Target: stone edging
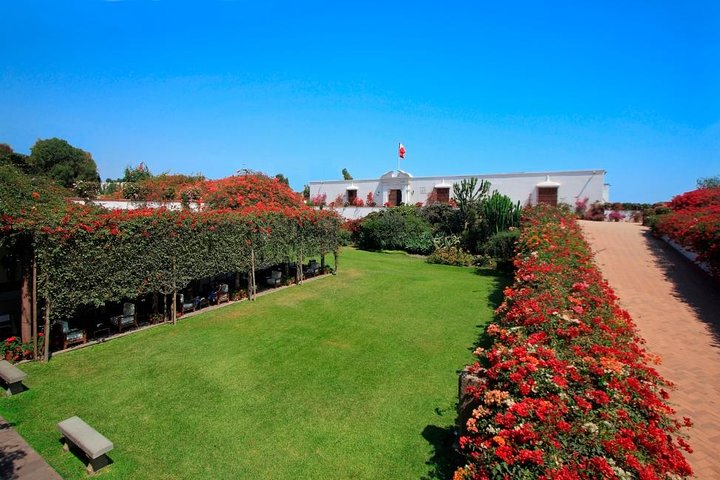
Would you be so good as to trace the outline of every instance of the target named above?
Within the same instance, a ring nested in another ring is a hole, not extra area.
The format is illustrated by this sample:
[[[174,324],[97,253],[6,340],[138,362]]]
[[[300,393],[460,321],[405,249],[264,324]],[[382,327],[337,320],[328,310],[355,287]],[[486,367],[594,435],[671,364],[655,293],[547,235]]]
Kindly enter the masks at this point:
[[[686,258],[692,262],[703,270],[707,273],[712,276],[712,273],[710,267],[707,263],[703,262],[697,260],[698,255],[695,253],[685,248],[681,245],[673,240],[667,235],[662,235],[660,238],[677,251]]]

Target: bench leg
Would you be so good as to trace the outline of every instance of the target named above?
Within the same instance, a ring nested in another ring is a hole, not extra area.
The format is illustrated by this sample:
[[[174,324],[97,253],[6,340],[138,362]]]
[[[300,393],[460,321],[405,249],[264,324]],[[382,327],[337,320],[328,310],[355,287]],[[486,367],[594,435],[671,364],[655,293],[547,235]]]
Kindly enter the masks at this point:
[[[8,384],[8,389],[7,387],[6,394],[7,396],[11,396],[20,393],[24,391],[24,388],[21,382],[14,382],[16,383]]]
[[[94,459],[90,460],[87,466],[87,471],[89,474],[93,474],[110,463],[107,455],[104,454]]]
[[[68,452],[70,449],[69,441],[66,439],[64,439],[63,442],[63,450],[64,452]]]

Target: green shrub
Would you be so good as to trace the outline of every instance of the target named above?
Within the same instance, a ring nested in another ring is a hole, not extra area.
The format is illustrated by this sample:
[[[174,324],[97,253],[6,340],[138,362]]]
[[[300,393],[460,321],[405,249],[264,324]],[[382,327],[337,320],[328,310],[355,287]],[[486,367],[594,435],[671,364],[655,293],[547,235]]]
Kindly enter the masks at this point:
[[[439,247],[427,257],[427,262],[433,264],[440,264],[458,266],[472,266],[476,258],[474,256],[466,252],[461,247]]]
[[[512,227],[519,228],[522,208],[519,201],[514,203],[511,198],[496,191],[493,191],[492,195],[482,201],[481,206],[484,225],[484,238],[489,238],[493,235],[499,232],[505,231]]]
[[[499,268],[509,268],[512,264],[515,253],[515,248],[520,232],[516,229],[499,232],[491,236],[483,246],[483,253],[495,259]]]
[[[341,246],[347,246],[352,244],[352,239],[351,237],[352,235],[350,231],[344,229],[340,229],[338,233],[338,238]]]
[[[436,203],[422,208],[420,213],[422,217],[431,227],[433,234],[438,235],[454,235],[461,234],[463,230],[463,223],[459,209],[453,207],[449,204],[441,203]]]
[[[433,249],[431,230],[429,224],[419,216],[418,208],[411,206],[400,206],[386,209],[382,211],[369,214],[359,225],[357,237],[358,248],[369,250],[402,250],[410,253],[429,254]]]
[[[663,216],[671,212],[671,209],[667,206],[663,204],[652,206],[643,210],[643,225],[649,227],[654,231],[658,220]]]

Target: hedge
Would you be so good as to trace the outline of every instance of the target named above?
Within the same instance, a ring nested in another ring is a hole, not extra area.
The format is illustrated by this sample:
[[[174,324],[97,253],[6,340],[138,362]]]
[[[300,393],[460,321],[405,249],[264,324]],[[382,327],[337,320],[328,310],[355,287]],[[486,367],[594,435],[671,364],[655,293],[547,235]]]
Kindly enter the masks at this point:
[[[52,318],[68,317],[82,305],[99,306],[106,302],[134,298],[152,292],[169,294],[185,288],[192,280],[228,273],[250,271],[253,257],[255,269],[289,261],[301,263],[305,256],[335,252],[339,245],[340,218],[332,211],[316,211],[303,205],[288,187],[258,175],[229,178],[220,183],[225,191],[238,186],[228,202],[237,207],[196,212],[188,210],[176,212],[165,209],[149,209],[108,211],[97,207],[47,200],[56,196],[45,191],[22,192],[36,187],[23,176],[7,175],[3,178],[13,182],[14,190],[4,185],[0,215],[0,234],[3,242],[30,242],[37,258],[39,296],[50,303]],[[26,202],[18,208],[11,194]],[[214,191],[213,202],[222,203],[218,191]],[[261,186],[256,192],[250,189],[255,182]]]
[[[675,196],[669,205],[669,213],[659,216],[652,226],[655,232],[669,237],[686,248],[698,254],[698,260],[707,263],[714,274],[720,278],[720,188],[702,188]]]

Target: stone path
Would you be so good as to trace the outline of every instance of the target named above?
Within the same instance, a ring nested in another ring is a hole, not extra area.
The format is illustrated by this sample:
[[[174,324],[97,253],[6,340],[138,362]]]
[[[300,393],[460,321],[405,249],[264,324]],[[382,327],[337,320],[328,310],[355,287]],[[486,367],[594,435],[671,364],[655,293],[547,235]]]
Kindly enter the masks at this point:
[[[677,388],[670,397],[680,417],[689,416],[695,424],[689,431],[689,442],[695,451],[688,458],[698,479],[720,479],[720,284],[712,281],[705,273],[663,242],[651,236],[645,227],[627,223],[581,222],[586,238],[595,252],[597,261],[605,277],[620,298],[621,305],[628,310],[646,341],[648,350],[661,356],[663,361],[657,370],[666,378],[676,384]]]
[[[0,478],[10,480],[63,480],[45,461],[1,416],[0,419]]]

